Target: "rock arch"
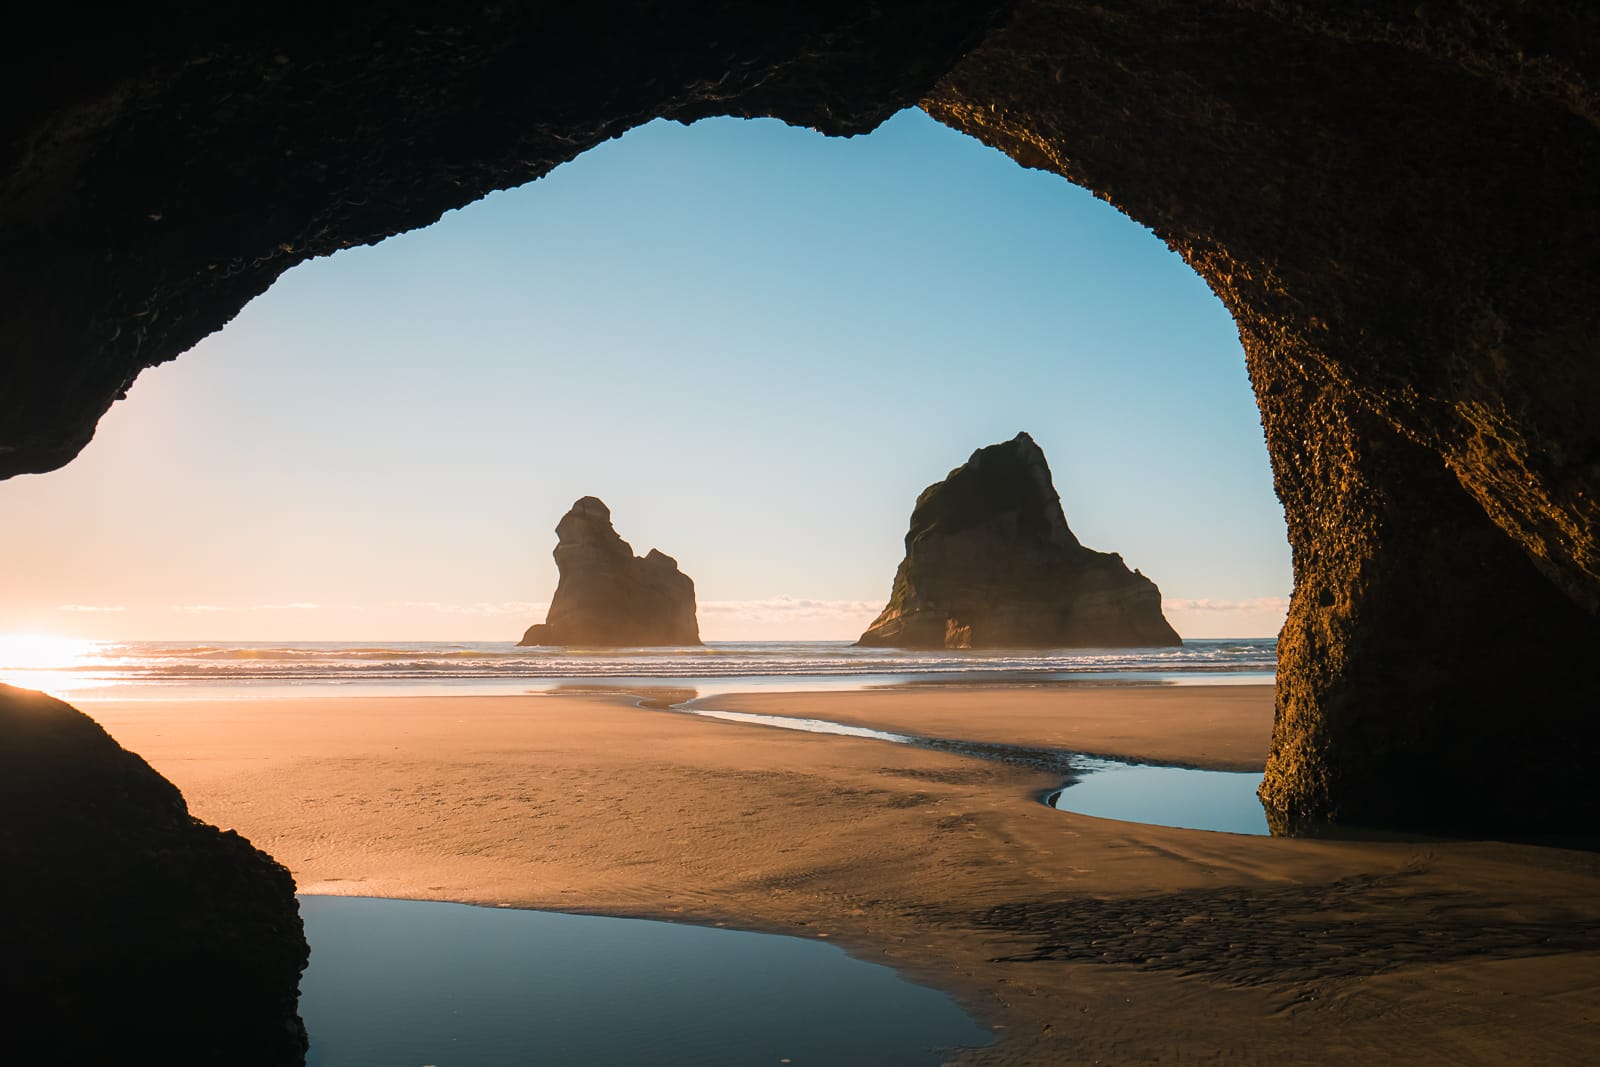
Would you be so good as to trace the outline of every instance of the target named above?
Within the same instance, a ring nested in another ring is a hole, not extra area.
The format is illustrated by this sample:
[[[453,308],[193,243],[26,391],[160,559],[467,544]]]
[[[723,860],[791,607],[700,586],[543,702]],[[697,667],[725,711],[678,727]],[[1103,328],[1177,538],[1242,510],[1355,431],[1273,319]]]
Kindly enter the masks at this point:
[[[1132,0],[1114,5],[1048,0],[876,4],[495,5],[428,18],[354,4],[301,23],[286,13],[139,9],[44,29],[5,72],[0,329],[0,476],[50,470],[72,459],[140,369],[178,356],[300,260],[424,225],[491,190],[528,182],[596,143],[656,116],[771,115],[838,134],[863,132],[910,103],[1014,156],[1093,190],[1157,232],[1211,284],[1239,323],[1295,554],[1296,591],[1280,650],[1280,706],[1264,795],[1285,823],[1318,817],[1413,826],[1583,823],[1599,798],[1587,772],[1600,686],[1585,667],[1599,636],[1600,362],[1591,355],[1600,311],[1600,147],[1599,18],[1583,3],[1305,4],[1296,0]]]

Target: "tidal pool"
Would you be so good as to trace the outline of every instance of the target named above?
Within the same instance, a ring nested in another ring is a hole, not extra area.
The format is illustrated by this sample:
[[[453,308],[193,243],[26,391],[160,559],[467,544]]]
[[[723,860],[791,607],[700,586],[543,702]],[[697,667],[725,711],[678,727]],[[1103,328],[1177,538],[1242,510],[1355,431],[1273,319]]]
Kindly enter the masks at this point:
[[[1263,776],[1259,773],[1223,772],[1168,766],[1130,764],[1101,760],[1083,763],[1081,778],[1046,797],[1046,802],[1057,809],[1110,819],[1192,829],[1259,835],[1270,833],[1265,813],[1256,793]]]
[[[527,1067],[531,1065],[936,1065],[948,1049],[989,1044],[995,1039],[943,993],[905,981],[888,968],[854,959],[832,944],[806,939],[657,922],[440,903],[302,895],[299,905],[312,951],[299,1006],[310,1035],[309,1067]]]
[[[1209,771],[1183,767],[1127,763],[1068,751],[1013,744],[970,741],[895,733],[818,719],[735,712],[696,706],[694,699],[660,705],[669,710],[741,723],[808,732],[858,737],[945,751],[978,758],[1064,771],[1072,776],[1067,785],[1045,796],[1046,803],[1057,809],[1110,819],[1183,828],[1257,835],[1270,834],[1265,813],[1256,795],[1263,774]]]

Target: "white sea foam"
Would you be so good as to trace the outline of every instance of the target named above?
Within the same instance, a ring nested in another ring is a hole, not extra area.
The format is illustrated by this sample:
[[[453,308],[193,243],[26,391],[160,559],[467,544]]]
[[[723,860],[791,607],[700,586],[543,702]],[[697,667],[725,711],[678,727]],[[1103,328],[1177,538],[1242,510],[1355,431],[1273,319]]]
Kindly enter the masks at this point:
[[[0,680],[55,692],[116,691],[134,687],[189,687],[344,684],[447,684],[453,688],[523,683],[519,688],[544,688],[567,681],[630,680],[716,680],[779,684],[807,678],[861,683],[951,679],[1039,681],[1096,677],[1144,681],[1269,680],[1276,660],[1273,639],[1193,640],[1178,648],[1045,650],[919,651],[855,647],[846,642],[750,643],[720,642],[692,648],[609,649],[529,648],[494,642],[363,642],[248,643],[234,642],[106,642],[80,649],[69,663],[0,664]]]

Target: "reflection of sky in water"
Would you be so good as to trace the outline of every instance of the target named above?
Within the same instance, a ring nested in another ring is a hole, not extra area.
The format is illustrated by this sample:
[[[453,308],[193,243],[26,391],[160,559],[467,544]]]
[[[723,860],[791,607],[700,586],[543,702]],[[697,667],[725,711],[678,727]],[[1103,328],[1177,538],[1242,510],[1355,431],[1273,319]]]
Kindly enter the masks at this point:
[[[299,898],[313,959],[302,981],[301,1011],[312,1039],[307,1067],[355,1067],[434,1064],[456,1067],[522,1067],[527,1064],[658,1065],[754,1064],[939,1064],[938,1047],[987,1045],[994,1039],[945,994],[904,981],[888,968],[852,959],[836,946],[814,940],[656,922],[410,901],[308,896]]]
[[[1054,808],[1097,817],[1192,829],[1261,835],[1269,833],[1265,813],[1255,793],[1263,776],[1259,773],[1220,772],[1174,767],[1107,763],[1094,766],[1076,783],[1061,790],[1052,800]]]
[[[790,717],[738,712],[704,708],[676,708],[695,715],[727,721],[769,726],[804,732],[856,737],[906,744],[916,742],[915,737],[863,727],[847,725],[819,719]]]

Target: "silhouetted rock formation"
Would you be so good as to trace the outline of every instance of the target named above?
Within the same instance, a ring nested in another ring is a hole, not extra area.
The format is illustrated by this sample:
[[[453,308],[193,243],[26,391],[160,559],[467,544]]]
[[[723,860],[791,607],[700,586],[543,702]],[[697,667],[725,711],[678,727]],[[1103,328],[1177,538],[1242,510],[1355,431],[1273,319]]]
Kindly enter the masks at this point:
[[[545,622],[528,628],[519,644],[523,646],[552,645],[611,647],[699,645],[694,584],[671,557],[653,549],[643,558],[634,556],[631,546],[614,531],[607,506],[595,497],[580,498],[557,525],[558,544],[553,553],[561,576]]]
[[[233,831],[219,830],[192,817],[179,791],[86,716],[62,702],[31,691],[0,685],[0,915],[5,927],[0,1003],[10,1019],[6,1047],[24,1063],[302,1064],[307,1042],[297,1011],[299,977],[309,959],[289,871]]]
[[[1281,827],[1316,820],[1471,832],[1590,827],[1600,796],[1591,756],[1600,743],[1600,675],[1584,666],[1600,643],[1600,450],[1593,416],[1600,393],[1600,276],[1591,262],[1600,234],[1600,81],[1594,62],[1600,26],[1580,4],[1499,10],[1464,4],[1412,9],[1361,3],[1318,5],[1261,0],[1225,5],[1143,0],[1110,8],[1076,0],[1023,0],[1009,22],[964,59],[923,104],[930,114],[1016,157],[1093,190],[1155,231],[1205,279],[1238,323],[1293,550],[1294,594],[1278,648],[1277,718],[1261,796]],[[1049,87],[1049,71],[1065,72],[1070,92]],[[1549,152],[1571,162],[1558,170],[1535,162]]]
[[[888,605],[859,640],[860,645],[923,648],[1094,647],[1168,646],[1182,643],[1161,613],[1159,589],[1148,578],[1128,570],[1119,554],[1097,552],[1081,545],[1068,527],[1043,453],[1029,435],[1021,432],[1011,441],[976,450],[967,462],[919,495],[905,540],[906,554],[897,571]]]
[[[140,370],[180,355],[298,262],[427,224],[492,190],[521,184],[650,118],[771,115],[833,133],[862,133],[917,99],[938,120],[1093,191],[1159,235],[1202,276],[1238,322],[1294,549],[1295,593],[1279,654],[1279,710],[1265,794],[1280,811],[1418,827],[1446,808],[1461,826],[1513,819],[1581,825],[1600,804],[1600,775],[1587,774],[1600,678],[1569,663],[1546,677],[1507,664],[1553,662],[1547,650],[1585,646],[1600,615],[1600,452],[1593,413],[1600,390],[1600,276],[1592,262],[1600,236],[1600,28],[1585,3],[1509,4],[1147,0],[930,0],[790,5],[685,2],[614,10],[563,5],[460,6],[419,15],[385,8],[381,36],[364,6],[324,8],[313,21],[216,4],[204,17],[162,3],[97,10],[91,34],[71,5],[37,8],[32,47],[9,57],[0,127],[0,338],[0,475],[52,469],[73,457]],[[1499,723],[1511,706],[1536,758],[1510,766]],[[1484,792],[1484,766],[1529,786],[1510,799]],[[1505,619],[1543,620],[1533,631],[1507,629]]]

